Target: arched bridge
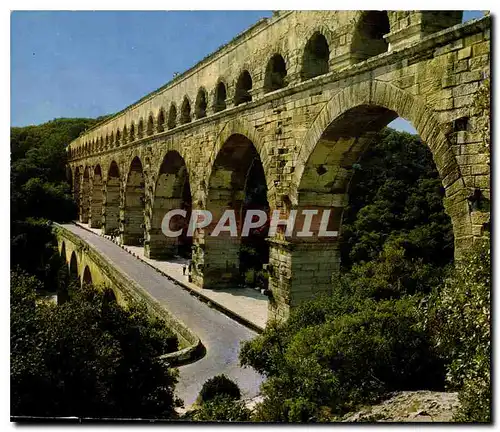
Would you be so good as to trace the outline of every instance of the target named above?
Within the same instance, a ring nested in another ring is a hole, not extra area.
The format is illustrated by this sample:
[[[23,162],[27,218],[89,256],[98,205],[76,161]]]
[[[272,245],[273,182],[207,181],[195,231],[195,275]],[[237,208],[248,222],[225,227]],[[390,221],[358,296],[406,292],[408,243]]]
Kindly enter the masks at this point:
[[[481,235],[489,222],[489,206],[477,204],[490,200],[489,158],[483,134],[484,114],[473,103],[490,71],[490,16],[463,24],[461,11],[293,11],[276,13],[271,19],[263,20],[161,88],[89,130],[68,145],[69,171],[79,208],[81,221],[109,232],[117,231],[125,244],[143,244],[148,257],[163,258],[182,250],[192,250],[194,282],[208,288],[233,284],[239,276],[242,241],[209,235],[213,226],[197,230],[193,238],[166,238],[161,231],[161,220],[169,209],[208,209],[217,217],[227,208],[235,209],[239,219],[253,205],[270,211],[279,210],[285,218],[293,209],[333,209],[328,229],[341,231],[342,211],[347,202],[353,165],[370,144],[375,133],[399,116],[411,122],[432,153],[445,190],[445,208],[453,223],[457,256]],[[272,294],[270,316],[286,317],[291,306],[329,289],[332,275],[338,269],[340,260],[337,240],[299,237],[281,232],[268,240],[269,284]],[[265,192],[256,202],[255,191]]]

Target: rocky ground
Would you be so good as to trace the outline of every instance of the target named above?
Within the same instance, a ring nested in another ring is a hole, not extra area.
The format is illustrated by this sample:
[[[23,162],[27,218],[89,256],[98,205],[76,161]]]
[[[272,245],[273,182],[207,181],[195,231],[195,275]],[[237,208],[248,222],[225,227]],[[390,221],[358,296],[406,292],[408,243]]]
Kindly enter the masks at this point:
[[[342,418],[342,422],[450,422],[459,405],[458,397],[458,393],[451,393],[422,390],[423,391],[403,391],[394,393],[392,396],[379,404],[363,408],[355,412],[347,414]]]

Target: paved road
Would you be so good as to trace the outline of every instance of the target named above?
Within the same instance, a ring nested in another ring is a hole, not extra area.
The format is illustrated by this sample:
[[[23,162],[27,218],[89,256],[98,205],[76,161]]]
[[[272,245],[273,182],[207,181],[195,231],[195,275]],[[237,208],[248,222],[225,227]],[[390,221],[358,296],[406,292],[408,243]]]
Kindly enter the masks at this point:
[[[160,302],[165,305],[170,312],[184,322],[202,341],[207,350],[206,356],[194,363],[179,367],[180,377],[176,390],[179,397],[183,399],[186,407],[190,406],[196,398],[204,382],[215,375],[223,373],[237,382],[245,398],[256,396],[263,378],[252,369],[239,367],[238,355],[241,342],[255,337],[256,333],[203,303],[143,262],[134,257],[112,242],[73,224],[64,224],[62,226],[80,237],[109,259],[119,269],[125,274],[140,285]]]

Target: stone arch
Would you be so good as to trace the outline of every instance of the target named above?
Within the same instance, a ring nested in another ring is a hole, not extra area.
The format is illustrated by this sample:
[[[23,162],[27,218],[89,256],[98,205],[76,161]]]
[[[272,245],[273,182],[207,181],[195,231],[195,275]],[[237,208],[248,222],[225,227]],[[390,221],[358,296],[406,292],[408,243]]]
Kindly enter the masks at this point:
[[[445,209],[451,218],[455,237],[455,254],[459,253],[459,243],[464,242],[473,234],[467,200],[468,193],[451,145],[445,135],[441,125],[430,107],[417,97],[390,84],[377,81],[370,81],[355,84],[334,95],[320,112],[304,138],[300,147],[292,181],[291,198],[293,205],[299,205],[299,186],[303,178],[307,165],[317,145],[326,145],[325,140],[336,140],[334,154],[344,153],[337,163],[339,170],[337,174],[338,206],[343,208],[346,198],[345,194],[351,172],[352,159],[357,158],[370,141],[369,133],[364,137],[354,137],[351,130],[339,129],[338,124],[345,124],[347,119],[352,123],[362,115],[364,122],[360,130],[377,131],[399,116],[411,122],[417,131],[422,141],[428,145],[431,151],[445,191]],[[336,126],[336,130],[332,130],[332,125]],[[339,133],[344,136],[339,138]]]
[[[172,129],[176,127],[177,125],[177,110],[174,102],[172,102],[170,106],[169,112],[167,125],[168,129]]]
[[[213,105],[213,109],[214,113],[222,111],[226,109],[227,89],[227,87],[225,83],[221,80],[220,79],[215,89]]]
[[[104,199],[103,222],[103,229],[105,234],[117,235],[119,227],[120,207],[120,188],[121,178],[119,166],[116,161],[112,160],[107,171],[106,181],[104,191],[105,194]]]
[[[149,136],[153,135],[154,131],[154,118],[152,113],[151,112],[148,118],[147,127],[146,133],[148,137]]]
[[[253,85],[251,76],[249,72],[245,68],[240,74],[236,83],[234,101],[234,105],[236,106],[243,103],[249,102],[253,99],[250,92]]]
[[[80,282],[79,281],[79,271],[78,260],[77,255],[75,251],[72,251],[69,263],[69,270],[70,278],[74,281]]]
[[[121,144],[121,136],[120,131],[121,130],[117,129],[115,137],[115,147],[119,147]]]
[[[109,146],[110,148],[114,148],[116,143],[115,141],[114,132],[112,131],[111,130],[109,142]]]
[[[61,243],[60,255],[65,262],[67,263],[67,255],[65,243],[64,239]]]
[[[282,55],[278,53],[273,55],[269,60],[266,67],[264,83],[264,89],[265,93],[271,92],[285,87],[287,86],[286,78],[287,74],[287,69],[285,61]]]
[[[195,104],[195,115],[196,119],[199,119],[207,116],[207,93],[204,87],[201,87],[198,91],[198,92]]]
[[[122,140],[122,144],[124,145],[128,143],[128,141],[129,135],[128,130],[126,125],[124,125],[123,129]]]
[[[164,107],[160,108],[157,119],[157,132],[160,133],[164,131],[165,123],[165,112],[163,108]]]
[[[249,122],[243,119],[234,119],[227,122],[221,129],[217,135],[215,142],[215,145],[210,154],[208,171],[205,177],[206,179],[210,178],[211,172],[214,163],[217,156],[228,139],[233,135],[242,135],[252,142],[258,153],[264,169],[268,190],[268,198],[270,203],[274,201],[272,190],[274,187],[272,176],[268,171],[270,166],[271,160],[266,151],[263,138]]]
[[[191,104],[188,97],[186,96],[185,96],[182,103],[181,108],[180,120],[180,124],[184,124],[192,122],[191,121]]]
[[[315,31],[308,40],[305,46],[302,61],[302,65],[301,76],[302,80],[306,80],[328,73],[329,69],[330,48],[326,37],[321,31]]]
[[[92,285],[93,283],[93,281],[91,271],[88,265],[86,265],[82,276],[82,285]]]
[[[143,165],[140,158],[137,156],[132,159],[126,178],[124,198],[123,214],[121,218],[123,222],[123,226],[121,231],[122,243],[129,245],[143,245],[144,241],[145,223],[145,179]]]
[[[103,191],[103,179],[102,172],[100,164],[97,164],[94,168],[92,183],[92,188],[91,197],[92,195],[89,220],[89,224],[91,228],[100,228],[102,224]]]
[[[196,264],[194,271],[196,277],[202,277],[199,273],[199,265],[203,264],[203,287],[213,287],[234,286],[234,284],[243,280],[243,276],[246,269],[240,257],[243,252],[241,236],[232,236],[227,232],[223,232],[216,236],[211,235],[217,223],[226,210],[233,210],[238,228],[240,233],[246,212],[249,208],[269,211],[267,183],[264,167],[257,148],[247,136],[237,133],[229,133],[229,128],[227,133],[219,135],[220,145],[208,177],[207,192],[205,208],[213,215],[212,223],[199,235],[203,237],[204,246],[201,252],[197,247],[193,252],[193,257]],[[263,236],[264,249],[260,256],[267,263],[267,254],[269,250]]]
[[[133,121],[132,121],[130,125],[129,134],[129,142],[131,142],[135,141],[136,137],[135,132],[135,125]]]
[[[76,204],[78,212],[78,216],[80,215],[81,211],[80,201],[81,197],[80,198],[81,192],[81,170],[79,166],[75,166],[74,176],[74,180],[73,185],[74,183],[73,194],[74,200]]]
[[[168,150],[165,155],[159,168],[153,194],[151,217],[148,229],[145,251],[146,256],[157,259],[162,259],[176,255],[190,257],[192,240],[186,236],[186,229],[192,206],[192,198],[188,168],[184,159],[176,150]],[[162,221],[167,212],[176,209],[186,210],[186,217],[175,216],[170,223],[170,230],[175,231],[183,228],[182,236],[177,237],[166,237],[162,231]]]
[[[388,51],[388,43],[383,37],[390,32],[390,24],[387,11],[379,11],[373,10],[371,11],[362,11],[361,15],[356,25],[353,36],[350,49],[352,58],[354,62],[359,62],[371,57],[381,54]]]
[[[85,165],[82,181],[81,199],[80,222],[84,223],[88,223],[89,216],[90,210],[90,167]]]
[[[142,139],[144,136],[144,122],[143,118],[140,118],[138,123],[137,132],[137,139]]]

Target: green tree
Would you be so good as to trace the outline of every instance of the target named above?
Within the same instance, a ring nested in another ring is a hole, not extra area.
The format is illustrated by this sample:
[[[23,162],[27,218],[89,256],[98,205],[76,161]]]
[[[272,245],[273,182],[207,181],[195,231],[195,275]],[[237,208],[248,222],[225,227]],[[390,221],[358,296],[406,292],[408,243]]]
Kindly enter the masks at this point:
[[[38,300],[36,294],[41,284],[35,277],[22,273],[12,272],[11,277],[11,414],[18,416],[53,416],[170,418],[175,416],[174,407],[180,404],[174,396],[174,388],[177,381],[177,372],[171,369],[157,357],[163,354],[177,350],[177,339],[161,320],[150,317],[143,305],[133,305],[126,309],[119,306],[108,294],[90,286],[69,288],[72,294],[70,300],[61,305]]]
[[[322,421],[334,415],[339,415],[361,404],[373,402],[390,391],[426,388],[442,388],[444,384],[444,365],[430,343],[419,309],[419,298],[408,297],[397,300],[376,301],[352,296],[338,291],[332,296],[309,302],[292,311],[289,322],[282,324],[272,324],[257,338],[244,344],[240,356],[241,363],[252,367],[267,376],[267,381],[261,386],[265,400],[257,407],[257,417],[264,421]]]
[[[491,380],[490,376],[491,364],[491,257],[489,239],[481,241],[477,241],[473,249],[462,258],[440,291],[436,292],[434,300],[431,304],[429,316],[431,316],[428,326],[433,329],[436,344],[450,361],[446,380],[452,388],[459,391],[461,406],[456,418],[458,421],[491,422]]]

